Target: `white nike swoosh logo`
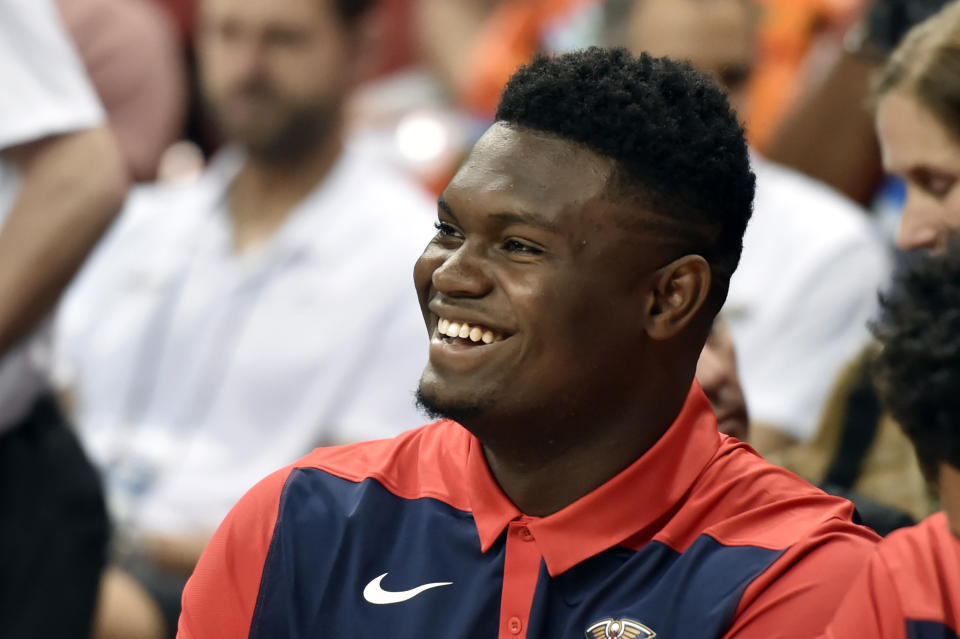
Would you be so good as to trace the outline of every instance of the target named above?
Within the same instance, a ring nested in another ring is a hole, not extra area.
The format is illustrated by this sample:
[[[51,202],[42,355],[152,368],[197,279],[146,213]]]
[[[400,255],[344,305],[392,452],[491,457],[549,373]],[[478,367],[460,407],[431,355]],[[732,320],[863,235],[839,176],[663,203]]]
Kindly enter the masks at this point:
[[[394,592],[387,591],[382,588],[381,583],[388,573],[384,573],[374,579],[366,585],[363,592],[363,596],[366,601],[373,604],[382,605],[399,603],[407,601],[427,590],[439,587],[452,585],[454,582],[441,582],[425,584],[409,590]]]

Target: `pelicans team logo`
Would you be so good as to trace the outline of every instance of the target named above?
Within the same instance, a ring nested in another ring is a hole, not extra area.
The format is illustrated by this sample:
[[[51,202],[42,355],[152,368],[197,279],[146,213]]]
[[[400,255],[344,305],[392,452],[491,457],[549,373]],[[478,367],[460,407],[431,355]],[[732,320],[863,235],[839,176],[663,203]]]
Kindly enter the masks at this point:
[[[609,618],[596,622],[587,629],[585,635],[587,639],[651,639],[656,636],[656,633],[641,623],[628,619],[615,619]]]

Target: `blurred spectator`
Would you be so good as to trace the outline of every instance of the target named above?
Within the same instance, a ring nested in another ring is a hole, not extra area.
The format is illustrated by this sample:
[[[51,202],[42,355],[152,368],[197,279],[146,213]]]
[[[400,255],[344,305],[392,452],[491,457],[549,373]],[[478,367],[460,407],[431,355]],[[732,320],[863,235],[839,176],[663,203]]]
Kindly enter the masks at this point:
[[[960,539],[960,397],[956,391],[960,385],[960,238],[954,237],[944,245],[945,252],[920,259],[900,277],[891,295],[884,300],[883,316],[876,329],[881,347],[874,363],[884,401],[912,441],[931,482],[937,487],[944,509],[913,528],[898,531],[878,546],[867,568],[851,586],[825,636],[839,639],[857,635],[881,639],[918,638],[955,638],[960,630]],[[926,24],[922,34],[952,48],[952,52],[938,52],[951,59],[954,72],[960,64],[960,5],[954,4],[938,15],[937,22]],[[954,86],[948,91],[956,96],[957,82],[934,75]]]
[[[696,378],[710,400],[715,412],[719,430],[723,433],[734,436],[744,441],[749,440],[749,418],[737,368],[735,347],[730,333],[721,315],[716,319],[697,363]]]
[[[592,44],[600,35],[602,16],[600,0],[525,0],[521,2],[501,0],[411,0],[415,5],[414,29],[419,39],[422,57],[436,72],[458,104],[475,115],[487,119],[492,115],[500,91],[510,73],[537,51],[559,52]],[[748,79],[746,89],[752,108],[749,118],[745,112],[749,139],[764,151],[784,118],[812,78],[818,77],[820,41],[826,40],[839,46],[845,29],[858,18],[870,0],[757,0],[757,29],[754,34],[758,48],[753,71]]]
[[[901,250],[944,250],[949,231],[960,228],[960,134],[960,115],[956,107],[960,97],[960,84],[956,80],[960,72],[960,61],[956,56],[960,29],[938,32],[936,20],[929,20],[910,34],[891,56],[875,80],[876,124],[881,146],[883,164],[886,171],[904,180],[906,187],[906,199],[896,240]]]
[[[740,265],[732,280],[723,313],[737,349],[742,386],[752,418],[750,440],[763,454],[811,438],[834,377],[868,336],[866,325],[875,310],[877,290],[888,280],[889,259],[883,244],[871,228],[864,212],[826,187],[755,155],[752,159],[757,178],[756,210],[746,233]],[[732,104],[749,111],[748,81],[753,64],[753,32],[756,14],[749,0],[608,0],[607,11],[612,36],[620,35],[631,49],[687,60],[727,89]]]
[[[4,637],[82,637],[88,633],[95,594],[105,556],[107,522],[97,477],[55,405],[47,395],[37,359],[46,341],[46,330],[37,326],[120,206],[128,182],[114,140],[104,126],[102,111],[50,0],[13,0],[0,4],[0,80],[5,88],[0,95],[0,513],[0,611]]]
[[[110,128],[117,140],[133,179],[139,181],[154,180],[163,153],[180,133],[187,101],[185,69],[179,38],[167,13],[149,0],[57,0],[65,25],[75,44],[93,85],[105,108]]]
[[[355,80],[366,71],[373,3],[332,0],[206,0],[200,3],[197,48],[202,92],[227,144],[199,180],[181,185],[142,188],[134,193],[121,219],[66,297],[57,320],[59,376],[72,397],[82,438],[104,474],[113,513],[119,526],[115,566],[105,583],[100,630],[103,637],[122,629],[129,636],[158,636],[175,632],[180,590],[204,544],[228,509],[257,479],[319,445],[386,436],[422,422],[411,395],[425,361],[423,320],[410,290],[412,265],[433,232],[429,225],[435,205],[362,148],[345,139],[343,105]]]

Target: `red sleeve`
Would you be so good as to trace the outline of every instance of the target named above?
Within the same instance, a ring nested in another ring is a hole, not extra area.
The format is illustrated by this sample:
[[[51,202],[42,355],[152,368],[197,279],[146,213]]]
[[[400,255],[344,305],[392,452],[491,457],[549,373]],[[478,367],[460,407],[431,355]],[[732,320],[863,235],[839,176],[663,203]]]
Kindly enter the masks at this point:
[[[881,639],[906,639],[906,619],[903,613],[903,607],[889,569],[879,553],[871,558],[866,570],[861,573],[844,598],[824,635],[824,639],[846,639],[859,636]]]
[[[821,635],[853,581],[864,569],[876,545],[877,538],[867,530],[841,520],[832,520],[820,529],[817,534],[792,546],[764,573],[752,582],[745,591],[735,616],[734,622],[724,639],[806,639]],[[872,636],[863,632],[847,636]]]
[[[234,507],[224,520],[207,546],[185,588],[182,600],[182,610],[178,626],[178,639],[238,639],[248,637],[259,590],[263,569],[277,520],[282,491],[291,469],[286,468],[267,477],[250,490]]]

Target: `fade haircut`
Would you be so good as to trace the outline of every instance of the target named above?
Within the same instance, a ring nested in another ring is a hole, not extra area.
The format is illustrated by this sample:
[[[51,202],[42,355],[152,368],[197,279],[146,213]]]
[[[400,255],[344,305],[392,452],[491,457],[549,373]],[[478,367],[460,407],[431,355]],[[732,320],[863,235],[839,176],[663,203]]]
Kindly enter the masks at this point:
[[[686,64],[642,54],[636,59],[624,48],[605,49],[594,47],[554,57],[540,55],[516,72],[505,87],[496,115],[497,121],[557,136],[580,144],[615,161],[616,168],[608,186],[609,196],[629,199],[638,205],[634,228],[653,230],[681,251],[701,254],[709,263],[713,274],[716,311],[724,301],[730,277],[739,262],[744,231],[751,215],[755,184],[743,131],[724,94],[709,80]]]
[[[921,466],[929,479],[935,479],[937,468],[942,461],[960,470],[960,236],[952,235],[945,253],[925,255],[899,276],[890,294],[881,298],[882,315],[872,328],[881,345],[876,361],[877,384],[885,404],[915,446]]]

